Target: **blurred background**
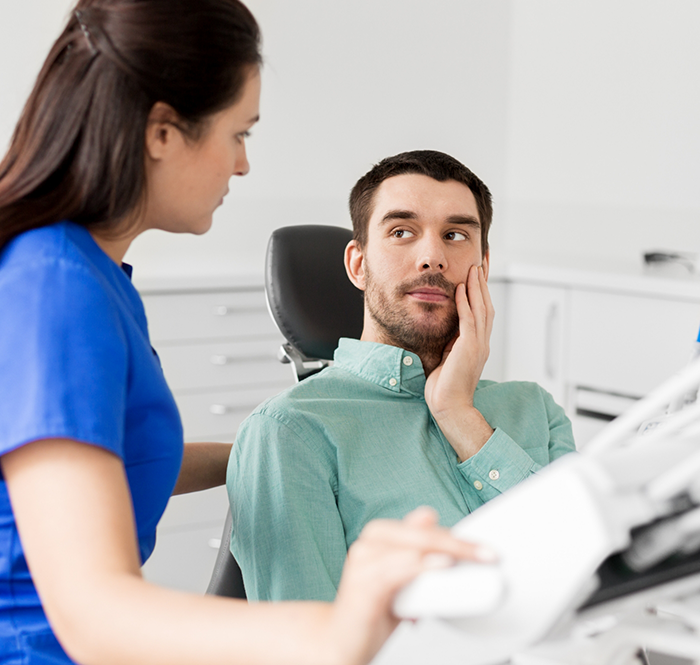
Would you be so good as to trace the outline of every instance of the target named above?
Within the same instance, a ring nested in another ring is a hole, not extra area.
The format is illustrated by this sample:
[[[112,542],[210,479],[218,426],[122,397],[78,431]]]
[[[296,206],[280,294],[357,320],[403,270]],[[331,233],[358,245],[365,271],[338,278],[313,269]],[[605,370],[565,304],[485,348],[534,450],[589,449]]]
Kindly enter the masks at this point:
[[[580,259],[593,265],[638,264],[641,251],[650,247],[700,251],[700,42],[697,38],[700,4],[693,0],[352,0],[251,0],[247,3],[261,24],[264,40],[262,119],[248,143],[252,170],[246,178],[232,181],[232,192],[216,215],[214,230],[202,238],[172,237],[154,231],[137,240],[128,256],[140,274],[260,272],[269,231],[288,223],[325,223],[349,225],[346,202],[350,186],[379,159],[406,149],[433,148],[449,152],[470,166],[491,188],[496,202],[492,242],[494,261]],[[0,32],[0,145],[5,146],[41,63],[73,3],[62,0],[25,0],[3,5]]]

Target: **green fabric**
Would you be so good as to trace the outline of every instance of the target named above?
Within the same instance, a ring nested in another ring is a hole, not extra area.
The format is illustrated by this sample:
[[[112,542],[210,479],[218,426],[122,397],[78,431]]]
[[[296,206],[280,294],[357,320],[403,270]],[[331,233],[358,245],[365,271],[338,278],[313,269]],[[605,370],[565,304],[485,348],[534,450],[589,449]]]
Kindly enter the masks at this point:
[[[462,463],[432,418],[424,399],[425,377],[419,357],[396,347],[342,338],[333,365],[262,404],[241,425],[229,462],[227,484],[233,519],[232,551],[241,567],[248,596],[250,600],[334,599],[347,549],[372,518],[399,518],[420,505],[430,505],[438,511],[441,523],[447,527],[564,454],[575,450],[570,420],[547,392],[535,383],[480,381],[473,402],[496,432],[476,455]]]

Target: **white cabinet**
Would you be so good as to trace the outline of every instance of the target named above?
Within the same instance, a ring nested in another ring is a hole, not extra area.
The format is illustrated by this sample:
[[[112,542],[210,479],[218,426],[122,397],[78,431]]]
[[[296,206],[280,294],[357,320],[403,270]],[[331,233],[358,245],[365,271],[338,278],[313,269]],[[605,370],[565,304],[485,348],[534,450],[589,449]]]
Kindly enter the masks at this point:
[[[490,352],[489,357],[482,373],[482,378],[499,382],[504,380],[505,368],[505,360],[503,349],[505,345],[506,325],[506,304],[508,284],[501,278],[496,277],[489,280],[488,284],[490,296],[495,310],[495,315],[490,343]]]
[[[505,361],[505,380],[524,380],[536,382],[550,392],[558,403],[563,405],[566,400],[566,373],[568,330],[568,289],[514,282],[509,285],[506,310]]]
[[[550,283],[541,269],[535,281],[515,270],[508,277],[505,344],[503,348],[506,380],[533,380],[547,389],[566,410],[572,421],[578,448],[582,446],[610,421],[688,362],[700,321],[700,284],[662,280],[640,275],[635,279],[621,280],[614,275],[552,271]]]
[[[293,378],[291,368],[277,361],[277,352],[283,340],[267,311],[262,285],[249,285],[243,288],[222,288],[215,285],[195,291],[141,290],[148,319],[151,339],[179,408],[187,441],[233,441],[239,425],[258,404],[292,384]],[[205,591],[213,568],[228,502],[225,487],[172,497],[159,526],[156,549],[143,569],[146,579],[165,586],[197,592]]]
[[[637,397],[643,396],[688,362],[693,341],[697,335],[700,318],[700,304],[668,298],[625,294],[605,293],[577,289],[572,291],[571,324],[571,356],[568,379],[572,385],[584,386]]]

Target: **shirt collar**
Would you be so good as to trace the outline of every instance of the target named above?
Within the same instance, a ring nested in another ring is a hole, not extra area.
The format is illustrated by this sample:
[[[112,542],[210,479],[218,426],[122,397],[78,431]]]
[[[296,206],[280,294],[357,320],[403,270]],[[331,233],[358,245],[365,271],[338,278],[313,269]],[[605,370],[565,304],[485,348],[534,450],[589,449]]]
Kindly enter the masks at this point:
[[[394,346],[348,338],[341,338],[334,354],[334,365],[389,390],[396,392],[406,392],[423,398],[426,379],[421,361],[416,354]]]

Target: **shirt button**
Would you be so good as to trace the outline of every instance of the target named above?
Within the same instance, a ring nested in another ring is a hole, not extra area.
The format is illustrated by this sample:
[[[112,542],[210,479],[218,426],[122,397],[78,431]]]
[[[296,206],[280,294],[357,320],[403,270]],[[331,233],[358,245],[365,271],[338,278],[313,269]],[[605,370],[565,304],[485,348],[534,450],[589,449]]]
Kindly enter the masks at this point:
[[[407,366],[411,366],[413,364],[413,360],[412,357],[408,356],[405,356],[403,359],[403,364]]]
[[[489,472],[489,478],[494,481],[499,479],[500,475],[499,471],[494,469]]]
[[[477,481],[474,481],[474,487],[478,490],[482,490],[483,486],[483,485],[479,480],[475,480]]]
[[[389,381],[390,386],[394,387],[397,385],[397,381],[395,378],[391,378]]]

